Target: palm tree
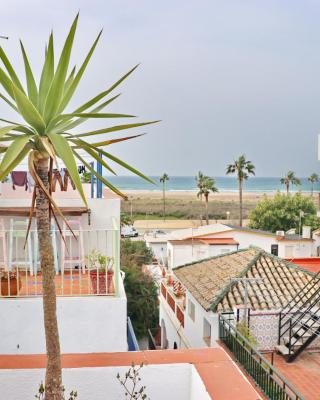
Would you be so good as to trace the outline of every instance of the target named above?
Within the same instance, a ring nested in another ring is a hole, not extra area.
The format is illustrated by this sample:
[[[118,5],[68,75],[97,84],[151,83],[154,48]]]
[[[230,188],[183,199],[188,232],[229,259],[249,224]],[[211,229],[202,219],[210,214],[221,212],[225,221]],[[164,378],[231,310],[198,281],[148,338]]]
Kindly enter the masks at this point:
[[[314,183],[319,182],[319,175],[315,173],[312,173],[308,178],[308,180],[311,184],[311,196],[313,196],[314,187]]]
[[[285,185],[287,194],[289,194],[290,184],[295,185],[300,185],[301,183],[300,179],[296,177],[294,172],[290,170],[284,177],[280,179],[281,184],[283,184]]]
[[[165,197],[166,185],[166,181],[170,180],[169,179],[169,176],[165,173],[160,177],[160,181],[163,185],[163,218],[165,222],[166,212],[166,205],[165,201],[166,201]]]
[[[240,221],[239,219],[240,226],[242,226],[243,220],[243,186],[244,180],[248,179],[250,175],[255,175],[255,167],[251,161],[246,160],[245,155],[241,155],[237,160],[235,160],[233,164],[228,164],[226,172],[227,175],[232,174],[236,174],[238,182],[239,188],[239,209]]]
[[[215,185],[215,180],[212,178],[203,175],[202,177],[202,181],[201,186],[198,192],[197,196],[201,198],[203,195],[205,199],[206,215],[206,221],[207,225],[209,224],[208,209],[208,201],[210,192],[218,192],[218,190]]]
[[[204,179],[204,175],[200,170],[195,178],[197,186],[197,187],[199,190],[197,197],[200,198],[201,203],[202,201],[202,190]],[[200,210],[200,220],[201,226],[202,224],[202,213]],[[202,208],[199,209],[201,210]]]
[[[5,69],[0,68],[0,83],[7,94],[0,96],[24,121],[23,123],[0,119],[7,124],[0,128],[0,140],[3,144],[0,149],[3,156],[0,166],[0,181],[27,157],[28,169],[37,184],[33,193],[30,216],[35,208],[43,286],[44,323],[47,355],[47,364],[45,384],[45,400],[62,400],[62,387],[59,337],[56,313],[56,297],[54,275],[53,251],[50,234],[51,216],[57,221],[58,214],[65,222],[64,216],[52,197],[49,189],[53,166],[60,159],[68,170],[83,201],[87,205],[77,168],[76,159],[80,161],[93,175],[113,191],[124,197],[122,193],[96,172],[84,158],[83,151],[112,172],[112,168],[98,153],[149,181],[151,180],[102,148],[117,142],[130,139],[139,135],[114,139],[90,140],[98,135],[146,125],[153,122],[118,125],[81,133],[73,133],[71,130],[89,119],[127,118],[131,115],[100,112],[119,96],[118,95],[105,99],[113,90],[137,68],[132,69],[111,86],[69,113],[64,111],[72,98],[101,36],[100,32],[79,69],[73,67],[68,75],[70,57],[78,20],[77,14],[69,32],[56,67],[54,59],[53,33],[50,34],[39,84],[37,84],[30,66],[27,54],[21,41],[21,49],[24,63],[26,79],[26,89],[22,84],[3,49],[0,46],[0,57]]]

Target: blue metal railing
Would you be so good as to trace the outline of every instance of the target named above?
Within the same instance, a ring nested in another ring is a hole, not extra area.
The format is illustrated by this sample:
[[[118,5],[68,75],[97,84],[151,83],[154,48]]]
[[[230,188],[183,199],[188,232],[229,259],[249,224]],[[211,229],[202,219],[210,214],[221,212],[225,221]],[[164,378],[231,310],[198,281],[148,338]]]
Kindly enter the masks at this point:
[[[135,334],[131,321],[130,317],[128,317],[127,320],[127,334],[128,350],[131,351],[139,351],[139,345],[137,340]]]

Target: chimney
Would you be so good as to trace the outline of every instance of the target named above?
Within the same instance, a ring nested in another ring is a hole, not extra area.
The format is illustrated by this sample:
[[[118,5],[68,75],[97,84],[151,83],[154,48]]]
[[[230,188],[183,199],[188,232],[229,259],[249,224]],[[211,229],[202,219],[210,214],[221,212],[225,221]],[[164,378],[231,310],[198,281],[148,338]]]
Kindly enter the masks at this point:
[[[311,227],[309,226],[303,226],[302,231],[302,238],[306,239],[310,239],[311,237]]]
[[[286,233],[282,230],[278,230],[280,231],[276,231],[276,236],[277,240],[282,240],[284,238],[285,234]]]

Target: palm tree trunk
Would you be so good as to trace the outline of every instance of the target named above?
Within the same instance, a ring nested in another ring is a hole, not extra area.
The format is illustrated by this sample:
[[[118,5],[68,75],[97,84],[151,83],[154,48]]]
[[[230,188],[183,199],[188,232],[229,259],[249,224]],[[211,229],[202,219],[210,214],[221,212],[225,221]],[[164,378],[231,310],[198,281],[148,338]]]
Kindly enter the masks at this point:
[[[311,185],[311,195],[313,198],[313,192],[314,188],[313,187],[313,182]]]
[[[239,223],[240,227],[242,227],[243,221],[243,198],[242,194],[243,190],[242,183],[243,183],[241,179],[239,181],[239,212],[240,218]]]
[[[286,190],[288,196],[289,193],[289,183],[286,183]]]
[[[37,188],[36,199],[36,206],[37,228],[41,268],[43,284],[43,299],[44,321],[47,356],[47,365],[45,383],[45,400],[62,400],[62,380],[61,371],[60,348],[56,309],[55,276],[53,250],[50,232],[50,227],[51,223],[50,219],[49,202],[44,192],[39,188]],[[47,189],[49,188],[48,175],[48,157],[37,161],[36,167],[38,175]]]
[[[206,224],[209,225],[208,209],[208,195],[205,195],[205,199],[206,213]]]
[[[165,199],[165,181],[163,184],[163,215],[164,223],[166,218],[166,214]]]
[[[203,222],[202,209],[202,193],[200,196],[201,207],[200,208],[200,224],[202,227]]]

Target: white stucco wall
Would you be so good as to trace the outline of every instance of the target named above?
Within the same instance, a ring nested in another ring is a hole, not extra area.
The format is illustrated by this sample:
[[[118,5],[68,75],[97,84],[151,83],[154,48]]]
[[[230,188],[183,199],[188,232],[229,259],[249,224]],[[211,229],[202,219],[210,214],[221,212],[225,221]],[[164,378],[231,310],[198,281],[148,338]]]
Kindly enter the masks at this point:
[[[166,262],[167,258],[167,243],[165,242],[150,242],[146,241],[146,243],[147,247],[151,248],[152,251],[155,257],[161,262],[167,263]]]
[[[161,329],[161,343],[163,348],[172,349],[174,348],[174,343],[176,343],[178,348],[190,348],[191,346],[184,334],[184,330],[177,318],[162,296],[160,297],[159,316],[159,322]]]
[[[216,234],[212,236],[216,238],[233,237],[239,244],[239,249],[247,248],[251,246],[259,247],[267,252],[271,253],[271,245],[275,244],[278,245],[279,252],[278,256],[283,258],[287,258],[286,250],[286,246],[293,246],[293,258],[305,257],[309,257],[313,255],[314,251],[314,245],[312,241],[299,241],[285,240],[281,241],[277,240],[275,236],[270,236],[240,231],[229,231]]]
[[[161,364],[159,365],[147,365],[143,367],[140,373],[141,383],[146,386],[146,393],[151,400],[209,400],[211,399],[198,373],[192,364]],[[78,390],[78,400],[122,400],[125,398],[124,391],[116,377],[118,372],[122,378],[130,367],[101,367],[95,368],[63,369],[63,382],[66,388],[66,393],[70,393],[71,390]],[[37,392],[38,384],[44,380],[45,371],[41,369],[34,369],[30,370],[0,370],[1,399],[10,400],[32,399]]]
[[[194,298],[187,291],[186,304],[186,308],[184,312],[184,327],[181,326],[175,315],[162,296],[160,298],[160,323],[163,333],[163,323],[165,324],[166,330],[166,335],[168,342],[168,348],[173,348],[175,341],[177,344],[178,348],[199,348],[208,347],[208,345],[203,338],[204,334],[203,329],[204,317],[211,326],[211,340],[210,347],[216,347],[217,345],[216,341],[219,337],[219,323],[218,314],[213,313],[212,311],[206,312]],[[192,320],[188,313],[189,299],[195,304],[195,321]],[[163,343],[163,336],[162,338],[162,345]]]
[[[237,250],[237,245],[209,245],[196,243],[192,244],[175,244],[168,242],[167,250],[169,267],[174,268],[189,263],[202,260],[211,257],[223,254],[225,252],[231,252]]]
[[[190,343],[192,347],[198,348],[207,347],[207,343],[203,339],[203,333],[204,317],[211,326],[211,347],[216,347],[216,341],[219,337],[219,325],[218,314],[216,314],[211,311],[205,311],[203,307],[199,304],[188,291],[186,294],[186,300],[185,321],[184,332]],[[189,305],[189,299],[195,304],[195,322],[190,318],[188,309]]]
[[[57,297],[57,310],[61,348],[62,353],[83,353],[106,352],[127,351],[127,335],[126,320],[127,316],[126,299],[122,288],[122,296],[118,298],[114,297],[100,296],[68,297]],[[45,354],[45,344],[43,320],[42,298],[5,298],[0,300],[0,313],[1,317],[0,332],[0,354]]]

